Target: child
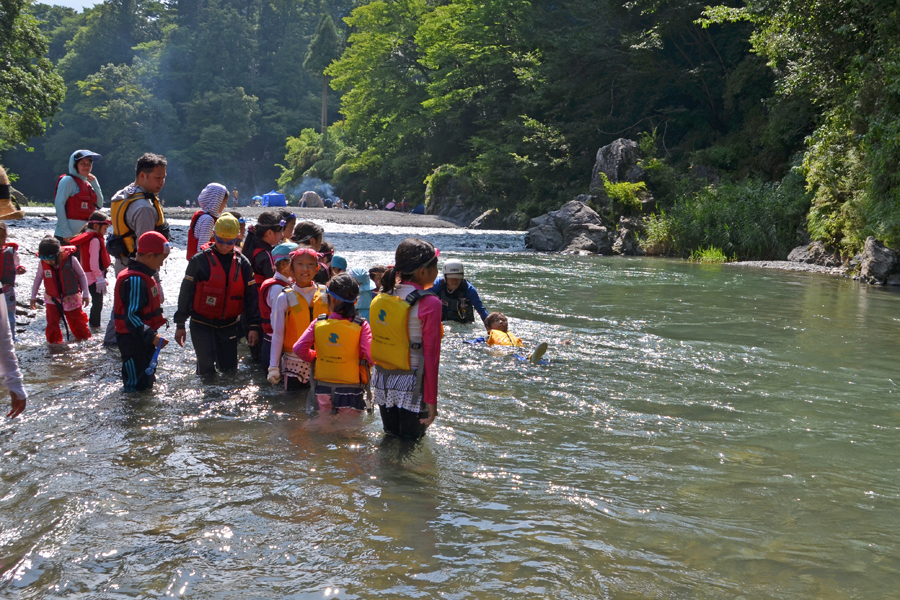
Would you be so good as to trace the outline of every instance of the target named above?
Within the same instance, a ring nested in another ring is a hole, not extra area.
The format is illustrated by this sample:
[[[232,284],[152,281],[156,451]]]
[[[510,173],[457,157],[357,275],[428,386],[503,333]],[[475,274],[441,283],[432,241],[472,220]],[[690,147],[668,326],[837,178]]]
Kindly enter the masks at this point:
[[[198,204],[200,208],[192,217],[188,232],[188,239],[186,251],[186,259],[189,260],[207,244],[211,241],[215,223],[227,203],[228,197],[228,192],[224,185],[217,183],[210,183],[203,189],[198,197]]]
[[[237,347],[242,331],[242,319],[247,323],[247,339],[250,347],[259,346],[261,326],[259,312],[258,290],[252,268],[246,256],[234,249],[239,232],[239,223],[232,215],[224,215],[215,222],[214,243],[194,256],[189,262],[181,286],[174,320],[176,324],[175,341],[183,347],[186,337],[185,322],[190,317],[191,338],[197,358],[197,374],[203,376],[216,374],[216,370],[227,372],[236,370],[238,364]]]
[[[0,282],[6,301],[9,324],[13,341],[16,339],[15,325],[16,305],[15,280],[17,274],[24,274],[26,271],[25,267],[20,265],[17,251],[18,245],[7,241],[8,231],[6,221],[0,221],[0,246],[2,246],[2,267],[0,267]]]
[[[322,227],[311,221],[303,221],[296,224],[290,236],[290,240],[302,246],[306,244],[318,252],[323,242],[324,231]]]
[[[298,248],[298,245],[291,242],[284,242],[275,247],[272,252],[276,270],[274,277],[265,280],[260,287],[259,296],[260,315],[262,321],[263,339],[260,353],[262,364],[268,367],[271,350],[272,331],[271,318],[272,309],[278,297],[285,288],[290,288],[293,282],[292,277],[290,253]]]
[[[344,274],[333,278],[327,287],[329,316],[322,315],[311,323],[293,347],[293,351],[301,360],[313,363],[312,376],[315,385],[311,387],[310,401],[314,395],[320,412],[356,412],[367,408],[364,395],[369,379],[371,332],[368,323],[357,315],[354,305],[360,288],[352,276]]]
[[[246,234],[246,219],[238,212],[233,210],[222,214],[229,214],[237,219],[240,227],[240,231],[237,242],[235,247],[237,251],[242,251],[243,244]]]
[[[293,351],[294,345],[301,335],[318,316],[329,312],[325,287],[312,282],[318,268],[318,254],[310,247],[301,247],[291,252],[291,266],[294,284],[291,288],[285,288],[276,300],[271,314],[272,337],[267,380],[274,385],[281,381],[283,374],[285,390],[292,391],[303,387],[309,382],[310,366],[309,362],[301,360]]]
[[[374,285],[373,291],[378,292],[381,290],[381,281],[384,274],[388,267],[381,265],[375,265],[369,268],[369,277]]]
[[[136,258],[129,262],[129,266],[118,274],[114,291],[114,323],[118,345],[122,359],[122,374],[125,392],[131,392],[150,388],[155,380],[155,374],[146,373],[157,346],[165,347],[168,342],[159,335],[158,330],[167,322],[162,313],[160,292],[154,276],[170,253],[170,245],[162,234],[151,230],[141,235],[138,241]]]
[[[326,241],[322,241],[319,248],[320,260],[320,264],[317,272],[314,278],[314,282],[325,285],[329,281],[332,275],[331,272],[332,260],[335,252],[333,244]]]
[[[51,236],[45,236],[39,244],[38,253],[41,262],[34,281],[31,296],[31,308],[36,309],[37,294],[43,282],[45,291],[45,305],[47,322],[45,332],[47,341],[52,344],[59,344],[63,342],[60,320],[65,318],[68,323],[68,328],[78,341],[92,338],[84,308],[89,304],[89,290],[84,272],[78,261],[73,258],[76,248],[72,246],[61,246],[59,240]]]
[[[69,243],[79,249],[76,255],[84,271],[89,288],[91,300],[91,308],[89,322],[91,328],[100,328],[103,298],[107,291],[106,273],[111,264],[111,259],[105,244],[105,237],[111,222],[107,216],[101,211],[95,211],[90,217],[84,229],[76,236],[71,239]]]
[[[508,320],[506,316],[498,312],[493,312],[488,314],[484,322],[489,334],[485,340],[488,345],[496,345],[520,347],[524,345],[521,339],[508,333]]]
[[[369,321],[370,308],[371,302],[374,296],[375,285],[371,280],[369,274],[365,268],[355,267],[349,270],[350,275],[352,275],[359,285],[360,291],[356,306],[358,314],[365,320]]]
[[[284,223],[281,241],[288,241],[291,237],[296,224],[296,215],[288,210],[286,209],[280,209],[278,212],[280,218]]]
[[[281,242],[285,224],[274,211],[265,211],[259,214],[256,225],[249,228],[242,247],[242,252],[250,261],[257,285],[261,285],[263,281],[274,276],[275,272],[274,264],[271,253],[273,247]]]
[[[437,387],[442,333],[440,300],[431,291],[424,291],[432,286],[438,273],[437,261],[439,252],[430,242],[408,237],[399,245],[395,254],[395,266],[387,269],[382,280],[383,292],[372,301],[370,312],[373,339],[371,353],[375,366],[372,381],[375,402],[379,406],[385,432],[400,437],[419,438],[437,417]]]
[[[346,273],[348,266],[347,260],[342,256],[336,255],[332,257],[331,266],[331,278],[341,274]]]

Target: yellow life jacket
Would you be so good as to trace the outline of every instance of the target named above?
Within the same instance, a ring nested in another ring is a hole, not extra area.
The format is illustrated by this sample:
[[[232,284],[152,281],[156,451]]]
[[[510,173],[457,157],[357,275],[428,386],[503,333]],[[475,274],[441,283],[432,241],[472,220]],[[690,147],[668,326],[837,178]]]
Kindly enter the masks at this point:
[[[514,346],[517,347],[524,345],[521,339],[506,332],[494,329],[490,331],[486,341],[488,345]]]
[[[120,238],[125,248],[127,256],[133,256],[136,251],[136,238],[135,233],[127,224],[125,218],[128,209],[135,200],[145,199],[151,202],[156,209],[158,214],[154,229],[164,234],[169,240],[168,229],[162,208],[156,195],[143,192],[137,192],[125,198],[111,201],[111,218],[114,236]],[[111,252],[120,257],[123,253]]]
[[[316,357],[314,369],[314,377],[316,381],[331,384],[344,384],[354,386],[368,383],[368,367],[365,368],[365,378],[361,370],[362,363],[360,354],[361,318],[357,317],[350,321],[342,319],[329,319],[324,315],[319,317],[315,327],[315,343]]]
[[[434,295],[434,292],[417,290],[408,295],[405,299],[382,292],[373,299],[370,308],[370,325],[372,332],[371,357],[376,366],[388,370],[411,371],[411,351],[421,355],[421,343],[411,343],[409,335],[409,313],[417,301],[428,295]]]
[[[311,307],[303,296],[291,287],[285,287],[283,292],[287,295],[288,305],[288,311],[285,317],[283,347],[284,352],[292,352],[294,345],[313,321],[320,315],[329,313],[326,290],[324,286],[317,286]]]

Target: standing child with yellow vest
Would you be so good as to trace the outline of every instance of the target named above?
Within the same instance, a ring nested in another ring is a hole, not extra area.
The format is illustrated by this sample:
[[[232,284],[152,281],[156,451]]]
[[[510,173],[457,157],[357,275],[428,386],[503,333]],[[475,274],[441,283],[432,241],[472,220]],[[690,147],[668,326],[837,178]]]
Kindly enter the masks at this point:
[[[387,269],[381,281],[383,292],[373,299],[370,309],[370,322],[372,333],[371,355],[375,365],[371,383],[375,403],[379,405],[385,432],[399,437],[420,438],[437,417],[437,389],[441,342],[443,331],[441,323],[442,304],[432,291],[424,291],[432,286],[438,273],[437,263],[439,252],[430,242],[408,237],[399,245],[395,254],[395,266]],[[398,273],[401,281],[396,283]]]
[[[285,390],[289,391],[303,388],[308,384],[311,367],[309,362],[301,360],[293,351],[295,343],[317,317],[329,313],[326,288],[312,282],[318,268],[319,253],[309,247],[301,247],[291,252],[291,266],[294,282],[293,286],[283,288],[283,292],[277,297],[270,316],[272,336],[267,380],[274,385],[280,383],[283,375]]]
[[[302,360],[313,364],[312,376],[315,386],[310,395],[315,395],[318,409],[323,412],[338,412],[359,411],[367,408],[364,395],[369,379],[371,335],[369,324],[356,313],[355,305],[359,292],[359,285],[351,275],[343,274],[332,278],[327,287],[330,315],[320,315],[306,330],[293,347],[294,353]]]

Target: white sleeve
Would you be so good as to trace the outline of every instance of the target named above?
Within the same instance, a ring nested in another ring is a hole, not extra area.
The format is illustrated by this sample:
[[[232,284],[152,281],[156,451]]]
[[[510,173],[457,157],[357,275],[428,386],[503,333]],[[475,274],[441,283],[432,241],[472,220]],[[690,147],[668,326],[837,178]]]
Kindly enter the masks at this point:
[[[269,367],[280,367],[280,361],[283,350],[284,330],[288,305],[286,293],[282,292],[277,298],[272,310],[270,318],[270,323],[273,329],[269,362]]]
[[[23,386],[23,379],[20,371],[18,367],[17,359],[15,354],[6,303],[0,301],[0,374],[3,378],[3,384],[11,391],[15,393],[19,398],[26,399],[27,396]]]

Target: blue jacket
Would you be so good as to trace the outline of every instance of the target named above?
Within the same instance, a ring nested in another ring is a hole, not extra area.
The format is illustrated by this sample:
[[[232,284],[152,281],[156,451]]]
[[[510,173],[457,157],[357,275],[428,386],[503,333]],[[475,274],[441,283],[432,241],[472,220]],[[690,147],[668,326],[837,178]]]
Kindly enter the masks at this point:
[[[483,321],[489,313],[484,307],[477,291],[467,280],[463,279],[457,289],[452,293],[447,290],[446,283],[443,277],[438,277],[430,291],[434,292],[442,302],[443,308],[442,321],[451,320],[463,322],[474,322],[473,310],[478,313]]]

